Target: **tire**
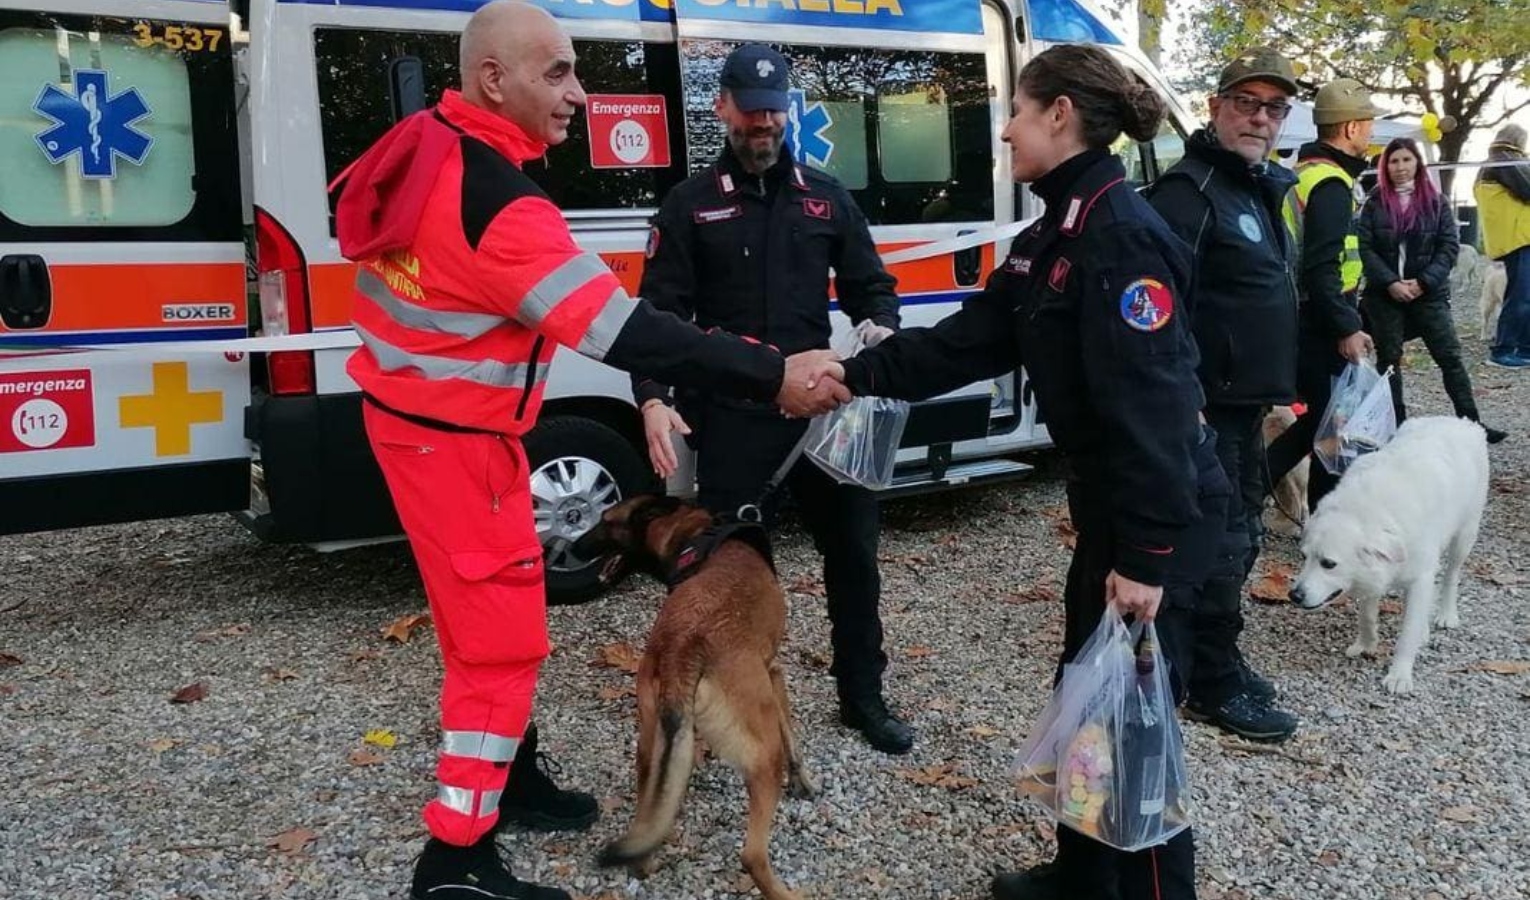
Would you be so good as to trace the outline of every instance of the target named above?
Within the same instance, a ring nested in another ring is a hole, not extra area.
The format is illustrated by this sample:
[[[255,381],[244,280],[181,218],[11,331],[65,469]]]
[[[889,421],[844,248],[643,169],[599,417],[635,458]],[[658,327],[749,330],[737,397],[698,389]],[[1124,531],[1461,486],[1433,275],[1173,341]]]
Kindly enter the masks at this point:
[[[548,604],[557,605],[584,603],[597,597],[605,590],[599,578],[600,565],[576,557],[570,549],[572,542],[595,524],[603,511],[623,499],[655,488],[654,480],[639,450],[614,429],[595,420],[573,416],[554,416],[539,423],[523,440],[530,467],[534,514],[544,553]]]

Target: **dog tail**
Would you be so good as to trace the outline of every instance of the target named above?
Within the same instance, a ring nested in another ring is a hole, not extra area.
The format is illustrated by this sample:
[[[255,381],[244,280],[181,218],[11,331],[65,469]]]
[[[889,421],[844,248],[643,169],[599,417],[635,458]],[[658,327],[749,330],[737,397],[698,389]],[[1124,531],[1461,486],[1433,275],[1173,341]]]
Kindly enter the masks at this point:
[[[702,650],[698,641],[671,657],[672,666],[668,672],[662,666],[654,678],[659,692],[654,716],[641,724],[640,745],[646,742],[650,748],[646,754],[641,751],[637,808],[633,821],[624,835],[604,848],[599,858],[600,866],[613,866],[633,863],[648,857],[667,839],[673,828],[694,766],[696,693],[703,673]]]

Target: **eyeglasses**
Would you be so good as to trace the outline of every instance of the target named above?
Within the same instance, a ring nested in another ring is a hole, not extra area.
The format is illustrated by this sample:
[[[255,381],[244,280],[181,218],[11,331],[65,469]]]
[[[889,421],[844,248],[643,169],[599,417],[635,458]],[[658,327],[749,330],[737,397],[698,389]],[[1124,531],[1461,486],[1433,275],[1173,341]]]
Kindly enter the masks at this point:
[[[1270,120],[1279,121],[1286,119],[1294,108],[1285,100],[1262,101],[1258,98],[1247,94],[1238,94],[1224,94],[1220,97],[1231,102],[1236,110],[1244,116],[1251,117],[1258,113],[1261,108],[1265,110]]]

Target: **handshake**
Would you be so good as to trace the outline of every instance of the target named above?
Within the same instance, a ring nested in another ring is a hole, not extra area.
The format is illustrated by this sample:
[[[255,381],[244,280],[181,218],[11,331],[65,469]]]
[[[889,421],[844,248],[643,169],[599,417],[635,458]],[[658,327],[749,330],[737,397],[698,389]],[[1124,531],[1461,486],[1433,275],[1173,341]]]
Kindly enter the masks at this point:
[[[775,402],[787,417],[811,417],[832,411],[852,399],[852,393],[843,383],[845,373],[838,354],[831,350],[814,350],[797,353],[787,358],[782,383]]]

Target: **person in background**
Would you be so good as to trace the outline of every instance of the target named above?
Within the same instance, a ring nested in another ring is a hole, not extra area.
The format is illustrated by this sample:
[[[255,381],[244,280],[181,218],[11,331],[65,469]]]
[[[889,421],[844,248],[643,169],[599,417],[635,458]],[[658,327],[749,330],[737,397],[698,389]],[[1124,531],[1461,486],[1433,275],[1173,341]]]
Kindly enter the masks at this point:
[[[1474,195],[1478,204],[1487,257],[1502,262],[1506,268],[1507,282],[1495,337],[1491,347],[1489,364],[1506,368],[1530,368],[1530,161],[1526,157],[1527,129],[1512,123],[1500,129],[1489,148],[1489,162],[1500,165],[1480,170],[1474,188]]]
[[[1278,741],[1291,737],[1297,726],[1297,718],[1275,706],[1276,688],[1249,665],[1237,643],[1243,630],[1242,592],[1262,546],[1265,460],[1262,424],[1269,407],[1295,401],[1298,299],[1294,274],[1297,248],[1281,217],[1284,202],[1296,179],[1287,168],[1268,161],[1298,88],[1291,62],[1271,48],[1255,48],[1231,61],[1221,72],[1216,93],[1209,99],[1210,122],[1186,140],[1184,157],[1155,182],[1149,194],[1151,204],[1194,254],[1194,290],[1189,312],[1200,355],[1199,377],[1208,402],[1203,416],[1217,434],[1217,455],[1236,489],[1228,508],[1227,531],[1217,573],[1206,585],[1195,617],[1196,663],[1186,708],[1192,715],[1248,739]]]
[[[1313,455],[1314,438],[1329,403],[1333,380],[1349,362],[1358,362],[1374,352],[1371,336],[1364,330],[1358,295],[1363,270],[1355,224],[1357,206],[1356,179],[1364,169],[1375,117],[1382,112],[1361,84],[1342,77],[1323,86],[1315,96],[1313,112],[1319,139],[1300,148],[1295,169],[1299,181],[1288,196],[1284,219],[1300,245],[1297,388],[1306,409],[1268,448],[1269,484],[1276,484],[1303,459]],[[1313,511],[1339,480],[1314,457],[1308,480],[1308,505]]]
[[[1357,227],[1365,278],[1362,302],[1376,344],[1378,369],[1391,372],[1392,397],[1399,425],[1406,417],[1401,366],[1404,346],[1409,337],[1420,336],[1439,369],[1456,416],[1480,422],[1470,377],[1464,365],[1451,307],[1449,278],[1460,248],[1455,212],[1425,171],[1418,145],[1410,138],[1397,138],[1388,144],[1379,163],[1377,185],[1362,208]],[[1485,428],[1490,444],[1502,441],[1507,433],[1493,428]]]

